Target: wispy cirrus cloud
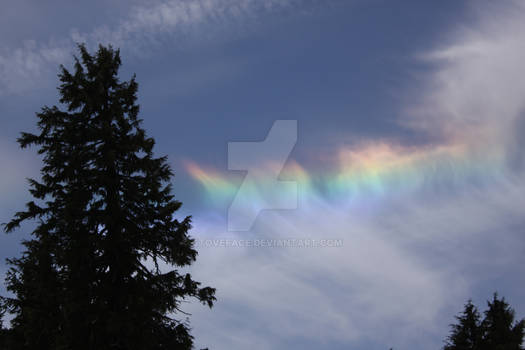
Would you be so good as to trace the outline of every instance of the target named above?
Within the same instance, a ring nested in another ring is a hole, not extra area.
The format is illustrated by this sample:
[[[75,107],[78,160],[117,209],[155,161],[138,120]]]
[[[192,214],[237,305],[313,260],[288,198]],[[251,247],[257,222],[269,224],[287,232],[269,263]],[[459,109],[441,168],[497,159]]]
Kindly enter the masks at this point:
[[[27,41],[18,47],[0,47],[0,94],[21,93],[38,85],[39,79],[45,74],[55,70],[57,65],[66,62],[69,55],[75,53],[75,43],[86,43],[90,48],[100,44],[109,44],[139,55],[155,44],[172,45],[182,45],[185,40],[207,39],[218,40],[220,35],[241,35],[252,30],[251,26],[263,16],[281,14],[292,10],[303,2],[299,0],[174,0],[151,1],[148,5],[133,5],[122,18],[114,20],[114,25],[100,26],[87,31],[80,31],[71,27],[70,34],[64,37],[50,39],[46,42]]]
[[[13,48],[2,48],[0,51],[0,94],[21,93],[34,86],[41,79],[43,74],[52,66],[56,67],[60,62],[64,62],[70,51],[65,43],[59,44],[53,42],[45,44],[41,44],[34,41],[27,41],[21,47]]]

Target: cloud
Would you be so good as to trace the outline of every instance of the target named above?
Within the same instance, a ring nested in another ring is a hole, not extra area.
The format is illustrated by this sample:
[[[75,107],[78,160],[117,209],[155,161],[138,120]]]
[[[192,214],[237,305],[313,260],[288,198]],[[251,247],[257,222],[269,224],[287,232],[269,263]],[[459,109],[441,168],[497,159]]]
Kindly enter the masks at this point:
[[[439,132],[450,137],[462,138],[466,136],[481,138],[483,142],[506,146],[505,139],[513,133],[513,124],[525,109],[525,75],[521,74],[525,60],[525,47],[520,38],[525,32],[525,25],[523,18],[525,7],[520,1],[505,1],[503,6],[485,5],[485,11],[477,11],[477,20],[475,24],[465,25],[449,34],[446,44],[420,56],[438,69],[426,79],[426,86],[419,97],[420,103],[408,107],[409,117],[405,120],[408,124],[420,130],[434,133]]]
[[[200,279],[219,289],[217,307],[210,312],[199,307],[190,307],[196,338],[202,346],[210,345],[239,349],[251,341],[260,348],[285,349],[289,342],[324,343],[327,347],[335,342],[358,348],[358,344],[365,341],[392,346],[413,349],[439,346],[454,313],[482,282],[504,275],[509,266],[520,263],[523,247],[521,233],[512,230],[523,223],[523,208],[525,204],[525,182],[509,178],[488,188],[467,187],[462,194],[437,194],[435,199],[423,196],[384,199],[370,206],[342,207],[319,198],[317,202],[302,203],[296,212],[262,212],[254,231],[246,233],[225,232],[226,223],[219,220],[196,220],[194,234],[200,243],[223,239],[235,242],[280,239],[310,240],[337,239],[344,241],[342,246],[314,247],[247,247],[199,246],[200,255],[193,272]],[[490,284],[488,294],[496,287]]]
[[[261,1],[249,0],[188,0],[184,1],[161,1],[153,6],[137,6],[132,9],[127,19],[123,20],[115,29],[107,28],[100,28],[94,31],[88,39],[99,41],[106,41],[124,46],[129,38],[139,35],[145,38],[151,35],[166,33],[171,33],[179,31],[184,32],[192,29],[189,27],[212,23],[219,24],[227,24],[235,21],[244,22],[251,19],[255,19],[262,13],[266,12],[280,11],[290,6],[297,1],[287,0],[265,0]],[[84,39],[83,35],[79,35],[78,39]]]
[[[525,60],[525,47],[520,40],[525,34],[525,8],[517,2],[506,2],[503,8],[485,4],[475,23],[453,30],[436,49],[417,56],[434,65],[416,94],[411,97],[401,122],[418,132],[439,136],[440,143],[415,150],[379,143],[380,148],[358,145],[349,150],[351,168],[363,169],[373,175],[382,170],[368,160],[386,158],[394,169],[400,161],[409,162],[423,153],[426,162],[442,167],[432,151],[461,144],[463,159],[478,175],[466,177],[456,161],[449,162],[451,176],[423,181],[407,192],[392,191],[388,186],[382,188],[386,195],[374,197],[359,196],[359,201],[333,201],[321,191],[311,191],[293,212],[262,212],[253,231],[246,233],[226,232],[224,221],[197,215],[193,234],[200,239],[215,238],[242,239],[290,238],[304,239],[341,238],[344,242],[342,247],[296,248],[202,247],[194,271],[198,278],[217,287],[219,299],[215,310],[209,312],[192,305],[194,333],[200,345],[229,348],[282,349],[289,348],[289,344],[306,344],[304,348],[334,347],[338,343],[353,348],[369,348],[369,343],[408,349],[436,348],[441,345],[453,316],[467,299],[481,293],[486,297],[496,289],[505,293],[520,295],[525,280],[515,277],[516,268],[525,264],[523,234],[525,199],[525,181],[522,167],[525,95],[525,75],[521,74]],[[525,303],[518,300],[514,305],[521,315],[525,311]],[[478,166],[494,154],[498,154],[497,161]],[[210,173],[207,180],[220,181],[217,173]],[[414,173],[425,169],[412,166]]]
[[[68,50],[66,45],[57,45],[53,43],[42,45],[38,44],[34,41],[26,41],[22,47],[16,48],[4,48],[0,52],[0,94],[21,93],[34,86],[37,81],[45,74],[51,65],[55,66],[66,59],[70,50]]]
[[[115,20],[113,25],[97,27],[88,32],[81,32],[72,28],[70,35],[59,39],[51,39],[47,42],[26,41],[20,48],[5,47],[0,50],[0,94],[21,93],[35,87],[39,79],[55,70],[58,64],[66,62],[69,55],[74,53],[75,43],[86,43],[91,49],[100,44],[109,44],[143,57],[148,47],[162,42],[166,45],[180,45],[189,38],[207,37],[216,41],[216,33],[222,33],[225,28],[234,26],[236,34],[231,31],[228,35],[241,35],[249,30],[251,23],[257,21],[262,15],[277,14],[293,8],[302,1],[296,0],[265,0],[261,1],[251,0],[159,0],[151,2],[147,5],[133,6],[124,18]],[[178,40],[163,41],[162,38],[166,35]]]

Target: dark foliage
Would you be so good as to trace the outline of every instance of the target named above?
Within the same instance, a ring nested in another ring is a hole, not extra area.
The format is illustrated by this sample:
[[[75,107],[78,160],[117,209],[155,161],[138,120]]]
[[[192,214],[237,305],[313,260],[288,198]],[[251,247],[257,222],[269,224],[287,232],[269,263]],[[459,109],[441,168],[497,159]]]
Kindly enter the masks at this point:
[[[137,84],[134,77],[130,81],[120,82],[117,75],[121,62],[118,50],[101,46],[93,56],[80,44],[80,57],[76,58],[73,72],[61,67],[59,92],[61,104],[67,108],[45,107],[37,114],[39,134],[23,133],[19,140],[21,147],[36,146],[44,161],[40,181],[30,180],[30,191],[34,199],[4,227],[8,233],[28,219],[37,223],[30,240],[24,241],[25,250],[21,257],[7,260],[10,266],[6,279],[8,290],[14,294],[13,298],[2,298],[2,310],[14,316],[9,330],[2,330],[2,347],[12,349],[190,349],[193,343],[185,315],[179,308],[184,298],[193,297],[211,307],[215,299],[213,287],[202,287],[188,274],[179,274],[179,268],[192,264],[197,255],[193,241],[189,236],[190,216],[180,221],[173,216],[182,204],[174,199],[169,182],[172,172],[165,157],[155,158],[153,154],[154,140],[146,136],[138,117],[139,107],[136,103]]]
[[[447,342],[447,345],[443,348],[446,350],[467,350],[480,349],[483,334],[480,325],[481,324],[480,315],[477,309],[470,300],[469,300],[465,306],[463,313],[456,317],[458,323],[451,326],[452,330]]]
[[[481,325],[484,333],[484,337],[482,346],[482,350],[521,350],[523,342],[525,326],[525,320],[515,321],[515,312],[503,298],[499,299],[496,293],[491,301],[488,302],[488,308],[485,312],[485,317]]]
[[[458,323],[451,326],[451,334],[448,338],[444,350],[523,350],[522,346],[525,333],[525,320],[515,321],[515,312],[503,298],[499,299],[496,293],[492,300],[488,302],[488,308],[484,313],[483,321],[475,306],[469,301],[465,306],[463,313],[456,317]]]

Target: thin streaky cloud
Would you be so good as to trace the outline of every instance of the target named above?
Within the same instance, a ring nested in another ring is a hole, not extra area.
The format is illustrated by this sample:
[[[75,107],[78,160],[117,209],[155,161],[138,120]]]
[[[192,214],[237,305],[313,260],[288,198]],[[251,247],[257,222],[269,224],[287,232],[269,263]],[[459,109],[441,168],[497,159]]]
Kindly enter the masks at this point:
[[[67,61],[68,56],[74,53],[75,43],[84,43],[91,48],[99,44],[111,44],[116,47],[122,48],[132,53],[139,54],[144,46],[160,42],[163,35],[184,35],[190,33],[194,35],[207,35],[217,29],[232,24],[239,24],[243,25],[258,18],[263,15],[279,13],[295,7],[302,2],[298,0],[188,0],[182,1],[173,0],[169,1],[158,1],[148,6],[134,6],[129,11],[115,26],[101,26],[93,29],[89,32],[81,32],[73,28],[68,36],[57,40],[53,39],[47,42],[27,41],[15,48],[5,47],[0,49],[0,95],[22,93],[38,85],[38,80],[46,73],[55,68],[59,64]],[[207,31],[200,31],[199,27],[207,27],[215,30]]]

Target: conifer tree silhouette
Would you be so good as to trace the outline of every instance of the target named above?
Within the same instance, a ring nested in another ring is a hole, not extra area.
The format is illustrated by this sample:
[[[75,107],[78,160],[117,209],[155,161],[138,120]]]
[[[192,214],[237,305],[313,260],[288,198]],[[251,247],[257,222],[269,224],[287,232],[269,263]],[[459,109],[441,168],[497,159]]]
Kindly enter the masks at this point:
[[[473,305],[470,299],[465,306],[461,315],[456,316],[457,324],[451,325],[452,330],[450,335],[444,348],[444,350],[479,350],[481,343],[483,334],[482,333],[480,315],[475,305]]]
[[[28,219],[37,223],[30,240],[23,242],[25,249],[21,257],[8,260],[10,267],[6,279],[8,290],[15,296],[2,298],[2,310],[14,316],[9,331],[3,330],[5,344],[11,349],[191,349],[193,341],[186,316],[179,307],[183,299],[192,297],[211,307],[215,299],[213,287],[203,287],[188,274],[179,273],[180,268],[192,264],[198,255],[188,231],[191,226],[191,218],[175,219],[174,215],[181,205],[174,197],[169,183],[172,173],[165,157],[156,158],[153,153],[154,142],[141,127],[135,77],[122,83],[117,76],[121,62],[119,50],[101,46],[92,56],[84,45],[79,45],[80,57],[76,57],[72,73],[61,65],[60,82],[60,102],[65,108],[45,107],[37,114],[39,134],[23,133],[19,140],[21,147],[36,146],[44,161],[41,180],[30,180],[30,191],[34,199],[4,227],[9,233]]]
[[[504,298],[499,298],[497,294],[494,294],[492,301],[488,301],[488,308],[484,313],[483,320],[476,307],[469,301],[465,306],[463,313],[456,317],[458,323],[451,325],[451,333],[448,338],[445,345],[444,350],[522,350],[523,341],[525,334],[525,320],[515,321],[515,312],[505,300]]]
[[[488,302],[488,309],[484,312],[485,317],[481,325],[484,332],[484,338],[481,350],[521,350],[523,342],[525,326],[525,320],[515,321],[515,312],[505,300],[505,298],[499,298],[497,294],[494,294],[493,299]]]

